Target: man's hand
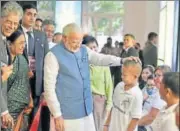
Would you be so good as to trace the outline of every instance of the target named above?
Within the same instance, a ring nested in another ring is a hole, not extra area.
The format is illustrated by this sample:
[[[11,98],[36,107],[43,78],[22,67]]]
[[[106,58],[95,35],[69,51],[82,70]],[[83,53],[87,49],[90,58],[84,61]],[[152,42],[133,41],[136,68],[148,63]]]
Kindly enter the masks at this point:
[[[4,128],[13,128],[14,124],[14,122],[12,116],[8,113],[4,114],[6,115],[1,116],[2,124]]]
[[[131,57],[123,58],[122,59],[122,63],[123,63],[127,60],[133,60],[137,62],[141,63],[142,66],[142,64],[141,60],[137,57],[129,56]]]
[[[107,111],[106,109],[105,114],[105,119],[103,127],[103,131],[108,131],[109,129],[110,122],[111,116],[111,111]]]
[[[5,66],[1,67],[2,75],[2,81],[7,81],[7,80],[12,73],[13,71],[13,66],[11,65],[9,66]]]
[[[62,116],[54,119],[55,123],[55,127],[56,131],[65,131],[64,122],[64,120]]]
[[[103,129],[103,131],[108,131],[109,129],[109,127],[108,126],[104,126]]]

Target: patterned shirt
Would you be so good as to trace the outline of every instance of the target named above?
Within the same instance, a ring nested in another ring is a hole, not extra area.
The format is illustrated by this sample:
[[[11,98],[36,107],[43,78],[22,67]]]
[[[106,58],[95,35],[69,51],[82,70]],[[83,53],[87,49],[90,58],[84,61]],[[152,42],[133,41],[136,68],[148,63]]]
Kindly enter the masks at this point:
[[[24,56],[20,55],[16,57],[13,63],[13,72],[9,78],[8,81],[8,101],[15,101],[28,104],[29,102],[30,93],[29,84],[28,72],[29,70],[27,61]]]

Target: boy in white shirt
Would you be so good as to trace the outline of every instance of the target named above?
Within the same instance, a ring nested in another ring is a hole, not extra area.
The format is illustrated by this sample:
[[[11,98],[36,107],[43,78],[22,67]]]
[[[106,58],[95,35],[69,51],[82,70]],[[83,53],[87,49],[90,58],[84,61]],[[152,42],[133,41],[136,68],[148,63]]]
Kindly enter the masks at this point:
[[[140,119],[142,114],[142,110],[143,96],[138,83],[138,79],[141,73],[142,69],[141,64],[136,62],[127,60],[128,61],[125,61],[122,67],[122,78],[123,82],[121,82],[116,86],[113,97],[113,107],[110,115],[109,118],[104,126],[104,131],[107,131],[107,126],[109,126],[109,131],[137,131],[137,127],[139,119]]]

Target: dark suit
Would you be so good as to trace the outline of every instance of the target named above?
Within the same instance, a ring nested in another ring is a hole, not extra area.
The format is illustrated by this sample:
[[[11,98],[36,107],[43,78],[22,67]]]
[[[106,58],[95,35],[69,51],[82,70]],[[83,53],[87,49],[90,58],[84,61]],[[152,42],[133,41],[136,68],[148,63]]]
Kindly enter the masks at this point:
[[[151,65],[155,67],[157,67],[157,62],[158,56],[157,47],[150,42],[147,42],[143,50],[144,65]]]
[[[144,63],[143,52],[142,50],[139,50],[139,57],[142,63],[142,67],[144,67]]]
[[[31,118],[32,120],[37,111],[40,103],[40,95],[41,97],[43,90],[44,92],[43,85],[43,80],[44,58],[48,51],[49,50],[47,38],[45,34],[46,33],[40,32],[42,31],[33,30],[34,42],[35,48],[35,52],[34,56],[36,61],[35,65],[35,69],[36,69],[34,73],[35,77],[30,80],[30,83],[32,91],[32,95],[34,102],[34,109],[32,113],[32,118]],[[40,126],[39,131],[43,130],[44,131],[46,130],[44,129],[40,129],[42,123],[42,127],[44,127],[49,128],[46,126],[49,126],[48,123],[44,124],[43,123],[44,119],[42,119],[43,121],[40,122]],[[28,54],[26,49],[24,52],[24,54],[25,56],[28,61]],[[23,31],[22,27],[19,27],[19,29]],[[47,113],[47,117],[49,118],[44,118],[46,119],[50,119],[48,115]],[[27,41],[26,43],[28,43]],[[42,116],[44,116],[43,114]]]
[[[2,36],[0,33],[0,115],[3,111],[4,112],[8,110],[7,105],[7,82],[2,82],[1,77],[1,67],[4,65],[8,65],[7,52],[6,46],[3,40],[2,41]],[[1,127],[0,129],[1,131]]]
[[[130,47],[127,51],[123,50],[120,56],[122,58],[124,58],[132,56],[139,57],[139,53],[138,52],[134,47]],[[119,67],[116,71],[114,81],[114,86],[115,86],[120,82],[122,81],[121,74],[121,67]]]

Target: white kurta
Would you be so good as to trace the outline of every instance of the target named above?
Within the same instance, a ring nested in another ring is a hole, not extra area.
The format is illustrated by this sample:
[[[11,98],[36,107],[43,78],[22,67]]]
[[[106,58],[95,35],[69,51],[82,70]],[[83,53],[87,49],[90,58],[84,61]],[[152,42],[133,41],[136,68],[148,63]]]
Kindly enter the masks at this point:
[[[44,88],[45,92],[44,93],[45,99],[47,102],[49,108],[53,116],[56,118],[62,115],[60,104],[57,98],[56,91],[55,93],[56,85],[56,79],[58,75],[58,73],[60,69],[58,62],[54,54],[50,51],[46,56],[45,58],[44,73]],[[99,66],[119,66],[120,64],[121,58],[113,56],[100,54],[91,50],[88,47],[87,50],[89,62],[89,64],[91,64]],[[70,120],[65,120],[65,130],[68,131],[95,131],[94,124],[94,120],[92,115],[90,115],[88,116],[83,118]]]
[[[82,119],[69,120],[65,120],[65,131],[96,131],[94,123],[94,119],[92,114],[89,115],[89,116],[81,118]]]
[[[57,46],[57,44],[51,41],[52,42],[47,43],[49,44],[49,49],[53,48],[56,44]]]

